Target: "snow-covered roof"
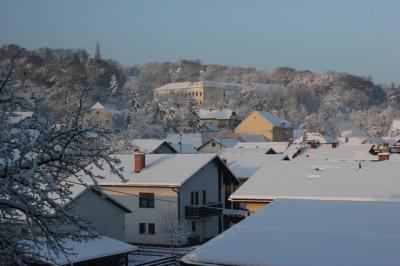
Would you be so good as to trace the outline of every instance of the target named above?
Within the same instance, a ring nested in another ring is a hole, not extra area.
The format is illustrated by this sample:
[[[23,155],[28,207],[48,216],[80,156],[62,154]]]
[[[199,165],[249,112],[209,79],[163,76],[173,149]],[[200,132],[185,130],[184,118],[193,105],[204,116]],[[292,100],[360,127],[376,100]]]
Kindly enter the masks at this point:
[[[256,83],[236,83],[232,82],[214,81],[198,81],[196,82],[187,82],[169,83],[155,89],[154,91],[161,91],[170,90],[185,89],[201,87],[216,88],[221,88],[227,90],[240,90],[240,91],[249,87],[259,90],[263,90],[282,89],[286,87],[278,84]]]
[[[302,150],[307,148],[307,145],[305,144],[292,144],[287,147],[287,148],[284,152],[284,154],[283,159],[287,160],[291,160],[298,156]]]
[[[210,119],[223,120],[227,120],[231,118],[233,111],[230,109],[199,109],[199,115],[200,119]]]
[[[368,160],[373,161],[378,159],[377,155],[373,155],[369,152],[373,146],[370,144],[339,144],[336,148],[332,148],[332,145],[325,144],[327,145],[320,145],[315,149],[308,147],[302,150],[302,152],[293,160],[312,161],[353,161]]]
[[[227,138],[212,138],[210,139],[201,145],[198,149],[199,150],[203,147],[211,142],[216,142],[220,144],[224,147],[230,148],[228,147],[234,147],[238,142],[238,140],[237,139]]]
[[[234,147],[237,148],[255,148],[253,149],[262,148],[271,148],[277,153],[283,153],[286,149],[288,146],[288,142],[267,142],[263,141],[265,142],[253,142],[245,143],[241,142],[236,144]]]
[[[306,134],[308,143],[309,142],[312,141],[318,142],[321,144],[325,144],[330,143],[335,140],[331,137],[326,135],[322,135],[321,133],[315,132],[307,132]],[[303,135],[294,140],[294,143],[297,144],[303,143]]]
[[[285,127],[289,128],[292,127],[292,123],[273,114],[269,112],[263,111],[259,111],[257,112],[261,115],[273,125],[276,127]]]
[[[132,142],[135,148],[139,149],[145,153],[151,153],[153,152],[161,146],[163,145],[167,145],[173,148],[166,140],[154,139],[134,139]]]
[[[191,146],[196,148],[202,145],[202,138],[200,133],[184,133],[180,134],[173,133],[169,134],[168,134],[166,139],[169,143],[174,144],[179,144],[180,142],[183,144],[190,144]]]
[[[266,140],[266,138],[261,135],[249,134],[241,134],[240,137],[244,142],[265,142]]]
[[[22,112],[16,111],[17,112],[13,112],[12,116],[10,116],[9,121],[11,124],[16,124],[24,120],[33,116],[33,112]]]
[[[318,199],[333,200],[382,201],[400,201],[400,178],[397,176],[400,171],[400,164],[396,161],[391,160],[378,162],[321,162],[277,161],[272,164],[268,164],[259,170],[245,183],[229,197],[234,200],[244,200],[267,201],[279,198]]]
[[[205,123],[201,125],[201,129],[205,130],[207,132],[218,132],[221,130],[218,127],[210,123]]]
[[[178,153],[187,154],[196,154],[198,153],[197,149],[193,146],[189,144],[170,144]]]
[[[274,161],[283,159],[281,155],[275,155],[255,154],[247,154],[229,153],[220,154],[220,159],[225,159],[228,167],[234,174],[237,178],[242,179],[247,179],[256,173],[260,169],[265,165],[270,164]]]
[[[90,260],[97,259],[120,254],[124,254],[130,252],[138,250],[136,246],[104,236],[103,236],[85,241],[80,241],[69,239],[65,239],[62,243],[63,247],[68,250],[70,254],[66,255],[61,253],[56,253],[44,246],[40,247],[32,246],[33,249],[41,254],[43,258],[48,260],[48,262],[53,264],[53,262],[57,265],[68,265],[71,263],[75,263],[84,262]]]
[[[105,109],[105,108],[100,102],[96,102],[96,104],[94,104],[91,108],[92,110],[97,109]]]
[[[400,204],[391,202],[370,202],[295,200],[279,199],[229,229],[218,236],[197,248],[183,257],[182,261],[189,264],[208,265],[266,265],[305,266],[338,266],[348,266],[361,265],[365,266],[388,265],[400,265],[400,254],[397,249],[400,244]]]
[[[155,186],[178,187],[185,183],[188,179],[203,167],[213,160],[220,159],[214,154],[145,154],[145,168],[139,173],[134,172],[134,154],[118,154],[120,155],[115,155],[122,163],[118,166],[123,168],[121,172],[124,178],[128,180],[126,183],[122,183],[121,179],[115,174],[110,171],[108,164],[104,165],[102,170],[92,165],[88,168],[96,175],[106,177],[98,182],[102,186],[110,185],[133,186]],[[82,179],[89,182],[89,184],[93,183],[89,176],[81,174]]]

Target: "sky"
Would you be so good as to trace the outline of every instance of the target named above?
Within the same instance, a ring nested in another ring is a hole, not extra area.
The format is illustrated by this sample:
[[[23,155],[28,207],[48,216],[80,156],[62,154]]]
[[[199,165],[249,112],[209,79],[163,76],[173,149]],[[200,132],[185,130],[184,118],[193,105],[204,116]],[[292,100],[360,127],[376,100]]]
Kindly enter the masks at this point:
[[[370,76],[379,83],[400,82],[399,64],[400,60],[400,0],[272,0],[139,0],[135,1],[75,0],[64,1],[58,0],[0,0],[0,45],[14,43],[29,49],[35,49],[43,47],[60,48],[83,48],[93,55],[96,41],[100,42],[102,57],[114,59],[127,66],[136,65],[150,62],[175,61],[182,59],[199,59],[205,64],[218,64],[234,66],[253,67],[264,70],[285,66],[319,72],[331,71],[344,72],[365,76]]]

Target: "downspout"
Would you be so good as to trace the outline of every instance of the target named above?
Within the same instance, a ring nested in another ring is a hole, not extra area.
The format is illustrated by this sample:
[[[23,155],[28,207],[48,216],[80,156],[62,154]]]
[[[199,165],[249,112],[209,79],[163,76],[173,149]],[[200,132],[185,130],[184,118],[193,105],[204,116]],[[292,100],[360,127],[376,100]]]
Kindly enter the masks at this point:
[[[178,205],[177,203],[178,207],[178,221],[180,221],[180,206],[181,208],[180,203],[180,196],[179,189],[173,188],[172,189],[176,194],[177,192],[177,197]]]

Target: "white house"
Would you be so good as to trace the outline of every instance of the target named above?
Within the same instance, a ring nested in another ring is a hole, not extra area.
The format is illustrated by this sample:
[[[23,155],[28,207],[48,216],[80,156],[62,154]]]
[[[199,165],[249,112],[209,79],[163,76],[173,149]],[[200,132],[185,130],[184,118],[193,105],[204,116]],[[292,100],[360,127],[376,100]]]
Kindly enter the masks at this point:
[[[356,265],[369,266],[383,265],[381,266],[400,265],[400,254],[398,250],[400,243],[400,203],[388,202],[321,201],[315,200],[298,200],[278,199],[265,208],[224,232],[220,235],[199,247],[182,258],[183,265],[266,265],[305,266],[352,266]]]
[[[225,187],[232,187],[238,185],[238,181],[220,158],[213,154],[143,154],[137,153],[133,155],[115,155],[121,160],[122,174],[128,181],[124,183],[106,167],[102,170],[93,168],[94,172],[106,178],[99,182],[104,192],[131,210],[133,214],[126,214],[125,227],[125,237],[128,242],[136,243],[166,245],[171,245],[171,231],[176,231],[174,237],[179,234],[181,238],[175,241],[183,244],[189,242],[202,242],[215,236],[222,231],[223,220],[222,211],[230,195],[226,193]],[[89,180],[85,175],[81,178]]]
[[[205,142],[199,147],[197,148],[198,152],[205,153],[216,153],[221,151],[221,149],[230,147],[234,147],[238,142],[238,140],[229,138],[219,137],[221,138],[211,138]]]

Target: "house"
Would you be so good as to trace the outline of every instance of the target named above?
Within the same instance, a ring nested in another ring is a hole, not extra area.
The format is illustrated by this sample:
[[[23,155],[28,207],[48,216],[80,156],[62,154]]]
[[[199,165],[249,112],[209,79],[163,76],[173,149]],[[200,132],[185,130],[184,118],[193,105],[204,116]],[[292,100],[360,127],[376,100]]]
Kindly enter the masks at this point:
[[[134,145],[134,150],[140,150],[145,153],[160,154],[168,154],[177,153],[177,150],[169,144],[166,140],[154,139],[134,139],[132,142],[133,147]]]
[[[250,83],[235,83],[231,82],[209,81],[198,81],[196,82],[187,82],[169,83],[157,88],[153,92],[153,98],[160,101],[163,101],[177,97],[181,99],[193,100],[200,105],[207,105],[214,104],[223,99],[229,97],[230,93],[239,93],[247,88],[251,87],[258,90],[273,90],[282,89],[281,85],[272,84]]]
[[[23,111],[16,111],[12,113],[12,114],[9,118],[10,125],[11,124],[16,124],[28,119],[32,118],[33,116],[33,112],[29,111],[21,112]]]
[[[324,266],[348,266],[361,265],[365,266],[386,265],[400,265],[400,254],[397,249],[400,244],[400,202],[370,202],[303,200],[278,199],[266,207],[215,238],[197,248],[182,258],[183,265],[241,265],[245,266],[256,265],[314,266],[326,265]]]
[[[206,109],[204,108],[200,109],[199,110],[199,115],[201,124],[210,124],[218,128],[228,128],[232,125],[233,117],[237,117],[235,112],[230,109],[224,109],[216,108],[218,109],[208,108]]]
[[[219,153],[222,154],[262,154],[266,155],[267,154],[283,154],[288,147],[289,146],[288,142],[252,142],[248,143],[238,142],[234,147],[222,149]]]
[[[92,106],[85,116],[85,121],[89,123],[95,124],[103,127],[106,129],[110,130],[114,128],[113,118],[112,114],[99,102],[98,102]]]
[[[184,153],[189,154],[198,153],[196,148],[202,145],[202,137],[200,133],[171,133],[169,134],[168,134],[166,139],[169,144],[179,153]]]
[[[230,197],[231,201],[244,204],[247,211],[252,212],[256,211],[278,198],[301,199],[334,200],[371,201],[400,201],[400,180],[397,175],[400,170],[400,164],[396,161],[389,160],[377,162],[365,161],[366,162],[352,161],[297,161],[276,161],[261,168],[247,181],[236,190]]]
[[[388,137],[400,137],[400,120],[396,119],[395,118],[392,122],[388,132]]]
[[[69,182],[72,186],[70,191],[74,194],[71,195],[72,200],[64,207],[67,211],[76,213],[91,224],[99,234],[122,241],[126,241],[125,236],[125,214],[132,213],[129,209],[116,200],[99,191],[99,190],[94,187],[87,187],[84,185],[78,184],[78,181],[71,177],[65,182]]]
[[[102,170],[92,166],[94,173],[106,177],[99,181],[101,188],[107,195],[121,203],[133,212],[125,215],[125,236],[127,241],[133,243],[164,245],[171,245],[171,239],[179,234],[180,238],[177,241],[181,244],[202,242],[215,236],[222,231],[223,220],[222,211],[230,195],[225,188],[231,188],[238,185],[238,181],[220,158],[213,154],[149,154],[137,153],[133,154],[115,155],[121,161],[122,173],[127,182],[124,182],[106,166]],[[91,181],[82,173],[82,179]],[[171,232],[176,232],[172,237]]]
[[[31,258],[26,258],[26,263],[33,266],[46,265],[63,265],[61,266],[74,265],[103,266],[103,265],[116,266],[128,265],[128,253],[139,250],[136,246],[104,236],[101,236],[96,238],[81,241],[70,239],[61,240],[63,247],[69,254],[67,254],[56,252],[47,246],[42,245],[36,246],[32,244],[32,250],[39,253],[41,257],[39,261],[33,263]],[[27,242],[28,246],[31,242]]]
[[[236,134],[243,135],[249,134],[260,135],[264,137],[269,141],[278,142],[283,141],[287,141],[293,138],[293,127],[291,123],[269,112],[254,111],[241,122],[234,130]]]
[[[238,140],[236,139],[232,139],[226,138],[220,137],[222,138],[212,138],[207,141],[197,148],[197,151],[201,153],[216,153],[220,151],[220,150],[224,148],[231,147],[235,146],[238,142]]]

